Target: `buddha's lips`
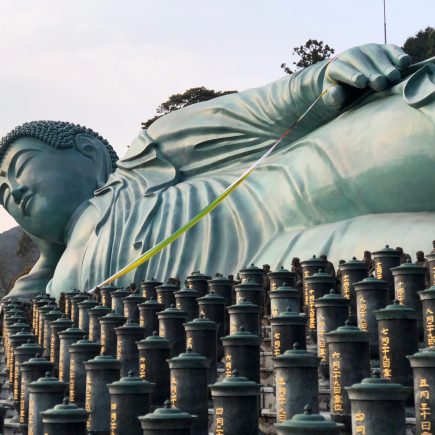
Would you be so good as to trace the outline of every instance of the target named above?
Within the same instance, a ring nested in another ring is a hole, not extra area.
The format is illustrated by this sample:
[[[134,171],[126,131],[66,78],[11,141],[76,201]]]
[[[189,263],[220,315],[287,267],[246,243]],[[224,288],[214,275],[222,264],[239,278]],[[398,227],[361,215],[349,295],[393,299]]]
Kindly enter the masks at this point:
[[[23,215],[28,215],[28,212],[29,204],[31,201],[33,197],[33,194],[29,192],[23,197],[20,203],[20,207],[22,211]]]

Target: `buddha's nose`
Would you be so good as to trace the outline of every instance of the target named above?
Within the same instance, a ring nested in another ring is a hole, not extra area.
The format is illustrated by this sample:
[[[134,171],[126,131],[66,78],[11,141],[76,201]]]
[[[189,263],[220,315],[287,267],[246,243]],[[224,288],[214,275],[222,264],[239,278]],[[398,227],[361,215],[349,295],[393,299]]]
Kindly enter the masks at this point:
[[[24,186],[14,188],[11,192],[12,196],[17,204],[20,203],[21,200],[24,194],[28,189]]]

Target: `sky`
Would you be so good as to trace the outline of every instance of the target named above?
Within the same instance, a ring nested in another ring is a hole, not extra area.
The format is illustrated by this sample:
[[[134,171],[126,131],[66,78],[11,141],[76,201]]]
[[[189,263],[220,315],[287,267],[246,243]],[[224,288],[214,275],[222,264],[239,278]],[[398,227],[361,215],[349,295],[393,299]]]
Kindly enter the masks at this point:
[[[340,52],[353,46],[371,42],[382,43],[384,39],[383,0],[352,1],[346,0],[311,1],[281,0],[155,0],[74,0],[0,0],[0,138],[22,122],[41,119],[69,121],[90,127],[109,140],[121,157],[139,130],[141,122],[154,116],[156,107],[171,95],[196,86],[204,86],[217,90],[240,90],[263,85],[284,75],[279,66],[284,62],[291,64],[293,47],[300,45],[310,38],[322,40]],[[400,45],[419,30],[435,23],[435,0],[386,0],[388,42]],[[0,206],[0,233],[17,225]]]

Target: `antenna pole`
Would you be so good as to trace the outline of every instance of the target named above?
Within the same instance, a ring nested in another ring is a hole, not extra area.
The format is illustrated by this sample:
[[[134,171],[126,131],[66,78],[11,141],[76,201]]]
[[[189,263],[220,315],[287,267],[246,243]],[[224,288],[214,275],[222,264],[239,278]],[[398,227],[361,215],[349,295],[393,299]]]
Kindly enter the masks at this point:
[[[387,44],[387,34],[386,17],[386,0],[383,0],[384,19],[384,43]]]

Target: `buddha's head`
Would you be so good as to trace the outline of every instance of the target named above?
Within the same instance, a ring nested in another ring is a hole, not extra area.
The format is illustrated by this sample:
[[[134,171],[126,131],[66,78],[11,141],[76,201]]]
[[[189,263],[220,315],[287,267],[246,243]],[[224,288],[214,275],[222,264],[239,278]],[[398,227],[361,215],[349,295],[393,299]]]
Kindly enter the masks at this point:
[[[79,206],[93,196],[95,190],[104,185],[110,174],[115,170],[117,158],[116,153],[107,141],[92,130],[71,123],[50,121],[34,121],[22,125],[14,129],[0,141],[0,203],[7,211],[23,228],[28,234],[53,243],[64,243],[64,232],[68,222]]]

